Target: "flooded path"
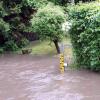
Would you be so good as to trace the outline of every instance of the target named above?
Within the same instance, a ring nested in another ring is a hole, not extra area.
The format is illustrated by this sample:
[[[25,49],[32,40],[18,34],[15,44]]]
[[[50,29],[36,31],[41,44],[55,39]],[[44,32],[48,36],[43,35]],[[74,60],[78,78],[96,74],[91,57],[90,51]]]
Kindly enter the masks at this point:
[[[66,70],[65,74],[60,74],[60,73],[58,69],[59,63],[59,59],[56,57],[37,57],[26,55],[3,55],[5,56],[0,56],[0,100],[100,100],[100,75],[92,72],[84,71],[73,71],[69,69]]]

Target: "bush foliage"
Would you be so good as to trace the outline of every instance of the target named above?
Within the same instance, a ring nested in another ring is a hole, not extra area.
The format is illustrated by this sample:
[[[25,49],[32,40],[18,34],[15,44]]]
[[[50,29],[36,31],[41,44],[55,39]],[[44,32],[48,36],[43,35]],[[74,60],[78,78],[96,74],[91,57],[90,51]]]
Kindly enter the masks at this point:
[[[26,44],[27,44],[27,41],[29,40],[25,39],[23,38],[25,38],[22,33],[24,32],[28,25],[29,27],[30,25],[30,23],[29,22],[31,18],[31,15],[34,14],[35,10],[36,12],[35,8],[36,0],[0,0],[0,47],[1,49],[4,48],[4,50],[12,50],[10,51],[14,50],[13,51],[20,47],[21,47]],[[33,5],[32,6],[30,2],[32,2]]]
[[[52,41],[56,39],[60,40],[61,39],[63,35],[62,26],[61,24],[65,21],[65,16],[63,11],[59,6],[55,6],[51,4],[48,4],[47,6],[41,9],[40,8],[34,17],[33,16],[32,23],[33,31],[39,33],[40,38],[43,39],[48,39]]]
[[[76,55],[76,59],[79,65],[84,66],[89,69],[96,71],[100,71],[100,3],[92,2],[94,3],[82,4],[81,4],[71,7],[68,8],[69,12],[69,19],[72,23],[71,29],[70,29],[69,33],[72,40],[73,48],[74,46],[74,51]]]
[[[19,48],[18,47],[14,41],[12,40],[5,42],[5,47],[3,48],[7,51],[11,51],[9,50],[14,51],[15,51]]]

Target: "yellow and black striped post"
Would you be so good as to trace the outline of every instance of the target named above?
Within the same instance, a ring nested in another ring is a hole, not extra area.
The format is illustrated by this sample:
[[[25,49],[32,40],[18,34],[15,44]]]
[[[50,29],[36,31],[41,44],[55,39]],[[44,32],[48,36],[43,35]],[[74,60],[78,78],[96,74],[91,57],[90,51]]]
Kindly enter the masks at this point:
[[[63,73],[64,73],[65,70],[64,65],[64,54],[62,52],[60,55],[60,72]]]

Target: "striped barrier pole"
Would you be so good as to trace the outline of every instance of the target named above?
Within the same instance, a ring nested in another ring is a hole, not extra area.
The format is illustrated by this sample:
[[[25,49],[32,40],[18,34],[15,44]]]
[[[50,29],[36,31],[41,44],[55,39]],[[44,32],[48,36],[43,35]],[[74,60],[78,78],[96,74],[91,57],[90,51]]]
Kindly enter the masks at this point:
[[[60,54],[60,72],[63,73],[64,73],[65,69],[64,64],[64,46],[65,45],[61,44],[60,49],[61,53]]]
[[[64,73],[65,69],[64,64],[64,56],[62,52],[60,55],[60,72],[63,73]]]

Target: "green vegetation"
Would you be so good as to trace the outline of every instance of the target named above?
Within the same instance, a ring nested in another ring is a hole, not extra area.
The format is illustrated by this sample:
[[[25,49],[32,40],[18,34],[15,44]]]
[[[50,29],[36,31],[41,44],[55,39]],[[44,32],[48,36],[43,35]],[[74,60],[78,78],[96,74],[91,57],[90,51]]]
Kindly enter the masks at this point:
[[[92,2],[94,3],[81,4],[71,7],[70,6],[68,10],[69,12],[69,19],[72,23],[72,25],[69,33],[72,40],[73,48],[74,46],[74,51],[76,55],[76,58],[77,62],[80,66],[81,67],[87,68],[95,71],[100,71],[100,3],[96,2]]]
[[[32,50],[31,54],[34,55],[50,55],[48,56],[57,54],[56,51],[56,49],[53,43],[50,43],[50,41],[42,41],[39,40],[31,42],[28,46],[26,46],[23,48],[16,51],[16,53],[21,54],[22,54],[22,50],[24,49],[27,50],[31,49]],[[1,50],[1,52],[2,52],[2,51]]]
[[[21,42],[24,42],[24,45],[27,45],[27,41],[29,40],[25,39],[27,37],[23,37],[25,36],[25,32],[29,32],[31,25],[31,21],[30,21],[33,17],[34,13],[36,13],[38,9],[42,8],[46,8],[44,7],[50,2],[47,0],[12,0],[14,1],[10,0],[1,0],[0,3],[0,48],[3,48],[4,51],[8,51],[11,50],[9,51],[16,50],[18,48],[23,47],[23,43]],[[51,5],[50,9],[52,7]],[[10,42],[11,44],[11,45],[9,44]]]
[[[64,12],[59,6],[54,6],[54,5],[50,3],[51,4],[49,4],[45,7],[41,9],[39,9],[34,17],[33,16],[32,23],[32,31],[38,33],[40,38],[40,39],[45,40],[49,40],[53,42],[54,42],[55,45],[58,53],[60,53],[60,49],[59,48],[58,43],[62,38],[64,35],[62,29],[62,23],[66,22],[65,21],[65,17]]]
[[[4,49],[2,48],[0,48],[0,53],[1,55],[4,51]]]
[[[54,43],[51,42],[47,40],[43,41],[39,40],[35,41],[32,42],[28,44],[30,45],[23,47],[25,48],[20,49],[17,51],[15,51],[19,54],[23,53],[22,52],[22,49],[29,50],[27,49],[32,49],[32,50],[31,54],[34,55],[50,55],[48,56],[52,55],[56,55],[57,54],[56,49]],[[65,52],[64,50],[65,56],[72,57],[73,56],[72,49],[73,48],[65,48]],[[62,40],[64,44],[68,43],[66,44],[71,44],[70,40],[68,37],[67,39],[65,38]]]
[[[62,15],[63,11],[61,9],[62,7],[58,5],[65,5],[70,1],[62,0],[0,0],[0,48],[4,49],[2,50],[4,51],[8,51],[17,50],[17,48],[20,48],[26,45],[27,45],[28,41],[26,37],[25,36],[26,33],[30,31],[31,28],[34,21],[34,16],[32,16],[36,13],[37,16],[40,12],[40,8],[42,12],[46,11],[45,17],[48,17],[47,14],[48,15],[50,19],[50,17],[54,17],[55,23],[53,24],[57,24],[58,27],[59,25],[58,30],[56,26],[56,28],[55,31],[60,32],[61,26],[59,26],[60,25],[62,20],[63,16]],[[60,35],[57,35],[60,33],[56,33],[58,39]],[[53,4],[48,6],[46,5],[50,4],[51,1]],[[42,17],[44,21],[43,15],[41,15],[41,19]],[[53,32],[49,34],[55,35],[53,33]],[[48,33],[49,31],[51,32],[49,28],[48,29]],[[54,4],[56,4],[60,7],[58,7]],[[33,22],[31,22],[31,19],[33,19]],[[54,25],[50,25],[54,27],[55,27]],[[49,16],[49,12],[51,14]],[[47,9],[51,8],[50,9],[50,10]],[[53,13],[51,15],[52,11]],[[56,17],[54,16],[55,14],[56,16]],[[11,44],[11,45],[9,44],[10,42]],[[87,1],[89,0],[84,0]],[[44,33],[43,36],[44,38]],[[39,32],[38,34],[40,34]],[[54,8],[54,11],[53,10]],[[59,18],[58,17],[59,15]],[[59,22],[58,21],[59,19]],[[34,35],[34,32],[33,33]],[[57,41],[58,43],[58,40]]]
[[[31,47],[32,49],[32,54],[37,55],[52,55],[56,54],[56,50],[54,44],[52,42],[51,45],[49,41],[37,41],[33,43],[28,47]]]
[[[18,48],[23,46],[23,39],[24,37],[22,33],[24,32],[24,28],[25,30],[29,24],[30,17],[34,12],[34,8],[30,7],[27,1],[27,0],[1,0],[0,3],[0,48],[3,48],[4,51],[14,51],[18,49]],[[24,39],[24,45],[28,44],[27,43],[27,40]]]
[[[87,2],[96,1],[94,0],[47,0],[53,2],[54,4],[59,5],[65,6],[69,4],[70,3],[75,3],[76,4],[80,2]]]
[[[57,54],[56,51],[55,45],[51,42],[50,44],[50,41],[36,41],[32,43],[28,46],[25,48],[30,48],[30,46],[32,50],[32,54],[35,55],[50,55],[48,56],[52,55],[56,55]],[[65,48],[64,55],[65,53],[65,57],[70,57],[71,59],[73,55],[72,51],[72,48]],[[70,44],[70,40],[69,39],[65,40],[67,39],[63,40],[63,42]]]

